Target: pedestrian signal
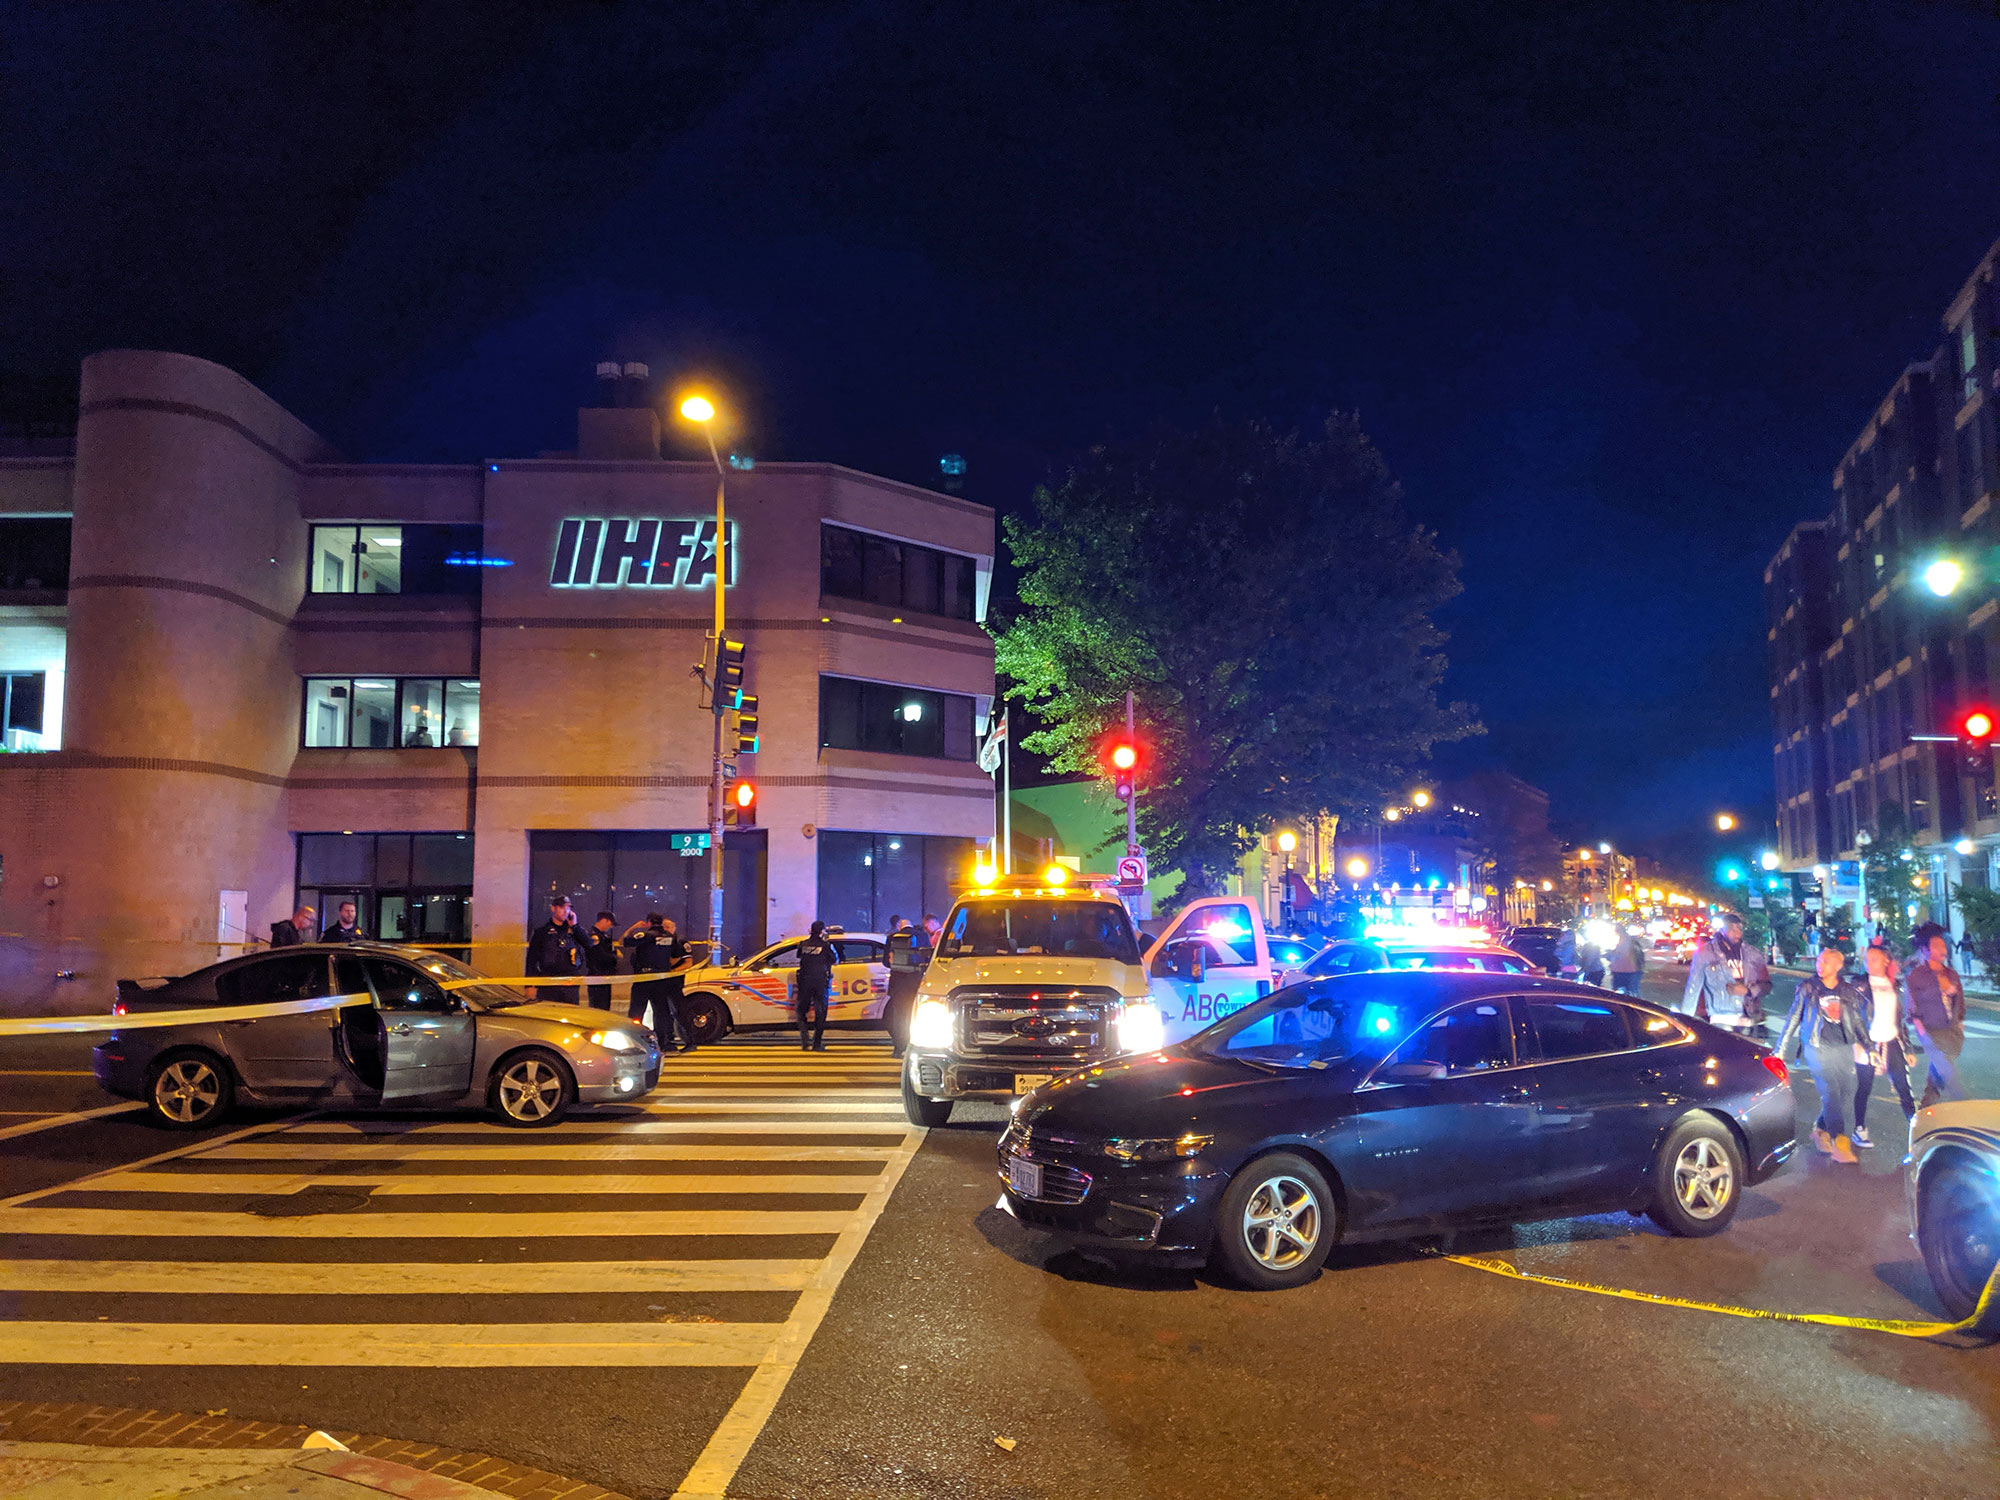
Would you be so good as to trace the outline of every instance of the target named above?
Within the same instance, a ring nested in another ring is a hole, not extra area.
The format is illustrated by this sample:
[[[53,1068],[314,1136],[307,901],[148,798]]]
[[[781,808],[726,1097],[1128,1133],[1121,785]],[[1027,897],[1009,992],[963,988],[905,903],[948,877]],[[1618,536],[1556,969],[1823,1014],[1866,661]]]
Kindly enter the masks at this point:
[[[739,780],[731,787],[725,803],[724,824],[726,828],[747,828],[756,826],[755,807],[757,792],[754,784],[746,780]]]

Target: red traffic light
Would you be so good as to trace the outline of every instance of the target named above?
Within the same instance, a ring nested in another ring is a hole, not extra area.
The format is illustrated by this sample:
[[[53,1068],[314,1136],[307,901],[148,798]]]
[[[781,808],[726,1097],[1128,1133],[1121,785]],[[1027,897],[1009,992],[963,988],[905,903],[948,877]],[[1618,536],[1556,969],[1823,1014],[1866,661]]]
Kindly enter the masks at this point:
[[[1116,770],[1129,771],[1136,767],[1138,756],[1137,747],[1128,741],[1120,741],[1113,745],[1109,754],[1110,762]]]
[[[1973,709],[1964,714],[1960,724],[1962,734],[1965,738],[1975,741],[1984,741],[1992,738],[1995,728],[1995,720],[1992,713],[1984,709]]]

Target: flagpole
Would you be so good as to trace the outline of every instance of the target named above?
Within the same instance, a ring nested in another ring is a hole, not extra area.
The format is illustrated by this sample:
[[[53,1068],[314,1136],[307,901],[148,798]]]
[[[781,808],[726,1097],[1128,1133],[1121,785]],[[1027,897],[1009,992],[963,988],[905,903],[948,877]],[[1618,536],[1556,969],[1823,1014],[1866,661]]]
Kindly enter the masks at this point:
[[[1001,774],[1002,796],[1001,808],[1002,828],[1002,850],[1003,858],[1002,873],[1012,875],[1011,815],[1011,738],[1010,733],[1003,741],[1001,748]],[[1003,728],[1010,728],[1003,710]]]

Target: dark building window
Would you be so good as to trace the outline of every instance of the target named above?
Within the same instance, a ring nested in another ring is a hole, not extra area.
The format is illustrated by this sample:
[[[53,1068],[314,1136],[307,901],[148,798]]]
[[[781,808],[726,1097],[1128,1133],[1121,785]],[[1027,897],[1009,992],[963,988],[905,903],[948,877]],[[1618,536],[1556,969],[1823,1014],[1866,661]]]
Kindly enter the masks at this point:
[[[42,739],[45,728],[47,675],[44,671],[0,673],[0,748],[9,751],[54,748]]]
[[[67,590],[70,566],[71,522],[69,517],[0,517],[0,590]]]
[[[482,527],[475,525],[356,524],[313,526],[309,554],[308,592],[318,594],[476,594],[480,589]]]
[[[970,557],[824,523],[822,527],[822,594],[832,597],[860,600],[887,607],[969,621],[974,618],[974,563]]]
[[[474,838],[469,832],[399,833],[307,833],[298,835],[296,881],[299,904],[317,911],[321,930],[337,923],[341,903],[355,903],[357,924],[364,934],[384,940],[461,949],[470,939]]]
[[[342,678],[306,677],[300,744],[308,748],[407,748],[476,747],[479,741],[479,682],[475,679],[445,678]]]
[[[927,911],[943,919],[950,907],[955,889],[967,883],[974,859],[975,842],[972,838],[821,830],[817,835],[819,919],[854,932],[886,932],[890,918],[901,916],[916,924]]]
[[[974,700],[968,696],[824,675],[820,679],[821,746],[827,748],[858,750],[956,760],[973,759]]]
[[[705,942],[709,930],[710,858],[704,848],[685,853],[673,847],[673,831],[531,831],[527,928],[531,931],[548,921],[548,899],[557,893],[570,896],[585,927],[600,910],[611,910],[620,933],[656,910],[674,920],[683,939]],[[724,945],[734,957],[746,957],[767,945],[767,837],[762,829],[726,833],[724,847]]]

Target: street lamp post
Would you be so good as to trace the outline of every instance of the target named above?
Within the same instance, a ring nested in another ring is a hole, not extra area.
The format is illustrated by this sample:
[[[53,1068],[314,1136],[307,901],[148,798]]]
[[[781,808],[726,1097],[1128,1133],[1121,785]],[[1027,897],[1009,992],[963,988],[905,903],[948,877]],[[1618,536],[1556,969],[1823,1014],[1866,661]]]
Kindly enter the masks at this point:
[[[724,814],[726,795],[726,769],[724,753],[724,723],[726,711],[720,684],[721,650],[725,639],[726,527],[726,470],[713,439],[712,422],[716,411],[708,399],[695,394],[682,402],[679,414],[701,428],[718,475],[715,509],[713,595],[713,632],[710,659],[710,690],[713,724],[712,772],[709,798],[710,858],[710,907],[709,922],[710,962],[721,963],[724,901]]]

